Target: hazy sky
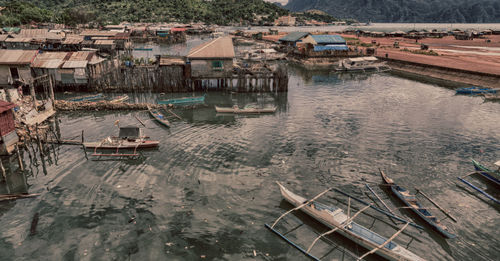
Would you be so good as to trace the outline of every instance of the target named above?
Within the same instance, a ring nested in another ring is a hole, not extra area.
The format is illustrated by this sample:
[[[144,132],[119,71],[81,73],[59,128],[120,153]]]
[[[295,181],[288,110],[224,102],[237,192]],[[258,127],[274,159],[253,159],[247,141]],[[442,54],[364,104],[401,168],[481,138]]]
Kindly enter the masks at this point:
[[[264,1],[273,2],[278,2],[282,4],[282,5],[286,5],[288,2],[288,0],[266,0]]]

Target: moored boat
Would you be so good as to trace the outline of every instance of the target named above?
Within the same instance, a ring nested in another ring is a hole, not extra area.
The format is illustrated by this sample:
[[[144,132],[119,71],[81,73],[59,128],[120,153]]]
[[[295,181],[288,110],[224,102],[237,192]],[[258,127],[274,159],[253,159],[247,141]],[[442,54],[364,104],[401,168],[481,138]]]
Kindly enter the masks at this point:
[[[370,56],[372,57],[360,57],[343,59],[339,61],[339,63],[335,69],[337,71],[357,72],[376,71],[380,72],[392,70],[385,62],[380,62],[376,57]]]
[[[337,232],[347,238],[368,249],[376,249],[385,243],[388,239],[356,223],[351,221],[350,217],[345,214],[342,209],[316,202],[311,202],[301,208],[301,210],[326,226],[333,229],[338,228]],[[389,260],[411,260],[420,261],[424,259],[415,254],[396,243],[391,240],[391,241],[386,244],[375,252],[376,254]],[[286,201],[297,207],[303,205],[308,199],[295,194],[287,189],[279,183],[278,184],[282,195]]]
[[[165,100],[161,100],[156,103],[160,104],[164,104],[169,105],[167,104],[177,105],[181,105],[197,103],[203,103],[205,99],[205,96],[199,96],[195,97],[187,97],[172,99]]]
[[[436,231],[442,235],[447,238],[455,238],[456,235],[448,231],[448,228],[442,224],[440,222],[437,218],[430,213],[428,209],[424,208],[417,200],[415,195],[411,195],[409,191],[395,184],[393,180],[388,177],[384,172],[380,170],[380,174],[384,182],[385,183],[390,186],[392,192],[407,206]]]
[[[110,101],[112,103],[117,103],[125,101],[129,99],[129,96],[125,94],[126,95],[119,96],[115,98]]]
[[[120,127],[120,129],[118,137],[110,136],[100,141],[92,142],[84,142],[83,144],[86,148],[103,149],[132,149],[153,148],[159,146],[159,141],[150,140],[142,134],[142,129],[135,126],[128,126],[126,127]]]
[[[500,94],[490,94],[486,93],[488,94],[483,94],[484,99],[488,101],[500,101]]]
[[[473,159],[472,158],[472,162],[477,173],[481,175],[495,184],[500,186],[500,172],[499,170],[495,171],[492,170],[484,166],[478,162]],[[499,161],[494,164],[500,168],[500,161]]]
[[[170,123],[163,114],[156,109],[154,109],[149,106],[148,105],[148,110],[150,115],[158,122],[163,125],[167,127],[170,127]]]
[[[467,87],[456,89],[456,94],[469,94],[467,95],[480,94],[497,93],[497,89],[482,88],[475,86],[471,86],[473,87]]]
[[[232,106],[234,107],[221,107],[215,106],[216,112],[219,113],[226,113],[245,114],[252,114],[269,113],[273,113],[276,111],[276,107],[268,108],[258,108],[248,107],[241,109],[236,105]]]
[[[93,101],[103,99],[104,95],[102,93],[96,94],[81,96],[70,99],[70,101],[76,102],[83,101]]]

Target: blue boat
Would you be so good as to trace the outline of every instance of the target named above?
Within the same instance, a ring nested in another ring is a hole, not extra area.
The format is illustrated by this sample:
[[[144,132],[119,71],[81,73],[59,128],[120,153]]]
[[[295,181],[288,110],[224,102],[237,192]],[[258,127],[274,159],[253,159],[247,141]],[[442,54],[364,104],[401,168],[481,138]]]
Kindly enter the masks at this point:
[[[477,94],[496,93],[497,93],[497,89],[482,88],[474,86],[472,87],[468,87],[460,88],[456,90],[456,94],[465,94],[470,95]]]
[[[473,159],[472,158],[472,162],[477,173],[497,185],[500,186],[500,172],[498,171],[494,171],[482,165],[478,162]]]
[[[438,232],[446,238],[455,238],[456,235],[448,231],[448,229],[434,216],[425,208],[418,202],[415,195],[410,195],[409,191],[395,184],[392,179],[386,176],[384,172],[380,170],[381,177],[386,184],[390,186],[391,190],[397,197],[423,220],[431,226],[434,230]]]
[[[85,101],[93,101],[103,99],[104,95],[101,93],[97,94],[82,96],[76,97],[71,99],[70,101],[76,102]]]
[[[158,101],[158,104],[164,104],[169,105],[167,104],[178,105],[182,105],[198,103],[203,103],[205,100],[205,94],[204,96],[190,97],[186,97],[174,99],[162,100]]]

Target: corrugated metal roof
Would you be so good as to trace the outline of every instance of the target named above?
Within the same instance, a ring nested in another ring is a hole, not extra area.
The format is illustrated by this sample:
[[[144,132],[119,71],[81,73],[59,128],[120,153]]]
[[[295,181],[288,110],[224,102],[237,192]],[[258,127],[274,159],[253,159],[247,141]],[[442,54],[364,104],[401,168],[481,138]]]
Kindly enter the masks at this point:
[[[0,41],[5,41],[9,36],[10,35],[2,34],[4,35],[0,35]]]
[[[161,56],[159,65],[161,66],[176,65],[184,65],[185,63],[185,61],[181,58],[163,57],[162,58]]]
[[[62,68],[66,69],[69,68],[86,68],[88,63],[88,61],[66,61],[62,66]]]
[[[292,32],[287,35],[279,39],[279,41],[288,42],[296,42],[310,34],[311,33],[305,32]]]
[[[311,35],[311,36],[317,43],[318,44],[344,44],[346,43],[345,39],[342,36],[338,35]]]
[[[32,67],[36,68],[40,68],[53,69],[58,68],[64,63],[65,59],[68,55],[68,53],[66,52],[42,52],[44,53],[39,53],[32,64]]]
[[[10,65],[11,64],[31,64],[33,60],[37,54],[38,51],[34,50],[7,50],[3,49],[5,50],[0,50],[0,64]]]
[[[49,32],[49,30],[47,29],[22,29],[20,33],[15,37],[24,38],[44,39],[62,40],[63,39],[63,35],[58,34]]]
[[[7,42],[24,43],[28,43],[32,41],[34,39],[30,38],[23,38],[17,37],[19,38],[8,38],[4,41]]]
[[[82,36],[115,36],[121,32],[107,31],[90,30],[86,30],[79,34]]]
[[[92,57],[95,53],[94,51],[79,51],[78,52],[74,52],[70,55],[72,56],[67,59],[69,61],[90,61]]]
[[[221,37],[211,41],[198,46],[193,48],[189,53],[188,58],[193,59],[193,58],[200,59],[206,58],[209,59],[218,58],[222,58],[231,59],[235,57],[233,42],[231,37]]]
[[[83,42],[84,40],[83,36],[72,35],[71,37],[67,37],[62,43],[63,44],[79,44]]]
[[[93,43],[96,45],[113,45],[115,44],[114,40],[97,40]]]

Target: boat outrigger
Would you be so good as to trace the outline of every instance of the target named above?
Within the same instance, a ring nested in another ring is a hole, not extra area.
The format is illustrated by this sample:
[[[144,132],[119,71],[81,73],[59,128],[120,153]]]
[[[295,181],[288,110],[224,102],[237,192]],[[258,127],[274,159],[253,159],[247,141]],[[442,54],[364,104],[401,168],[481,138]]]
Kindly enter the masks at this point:
[[[440,220],[429,212],[429,210],[422,206],[417,200],[416,195],[412,195],[409,191],[395,184],[393,180],[388,177],[382,170],[379,170],[384,183],[390,186],[392,192],[407,206],[414,212],[423,220],[427,223],[435,230],[445,237],[448,238],[454,238],[457,236],[450,232],[447,227],[440,223]]]
[[[320,260],[309,252],[318,240],[325,236],[336,232],[364,247],[371,250],[357,259],[360,260],[371,254],[376,254],[389,260],[412,260],[419,261],[424,259],[413,253],[397,243],[393,242],[394,238],[404,230],[411,223],[408,222],[397,232],[388,239],[352,221],[356,217],[372,205],[367,205],[352,216],[346,215],[341,208],[330,206],[314,201],[332,189],[326,190],[310,200],[293,193],[278,182],[281,194],[285,200],[296,207],[281,215],[272,225],[266,224],[266,227],[294,246],[300,251],[309,257],[315,260]],[[331,229],[317,237],[312,243],[307,250],[305,250],[292,242],[274,228],[278,221],[286,215],[294,211],[299,209]]]
[[[465,178],[469,176],[474,174],[478,174],[495,184],[495,185],[500,186],[500,178],[499,180],[500,174],[500,161],[498,161],[494,163],[499,168],[496,172],[482,165],[478,162],[472,159],[472,162],[474,166],[475,170],[475,172],[470,173],[463,177],[457,177],[457,179],[485,196],[489,199],[498,204],[500,204],[500,200],[499,200],[482,189],[468,181]]]
[[[273,113],[276,111],[276,107],[268,108],[262,108],[246,107],[241,109],[236,105],[232,106],[234,107],[221,107],[215,106],[216,112],[219,113],[225,113],[244,114],[252,114],[269,113]]]
[[[126,95],[119,96],[109,101],[112,103],[118,103],[123,102],[129,99],[129,96],[125,94]]]
[[[93,148],[95,153],[91,156],[138,156],[137,149],[153,148],[159,146],[159,141],[149,140],[149,137],[144,136],[141,128],[134,126],[129,126],[125,127],[120,127],[119,133],[118,137],[110,136],[100,141],[96,142],[84,142],[83,144],[85,148]],[[102,154],[98,154],[96,151],[100,149],[109,150],[116,150],[115,153]],[[123,154],[118,152],[121,149],[134,149],[133,153],[127,153]]]

